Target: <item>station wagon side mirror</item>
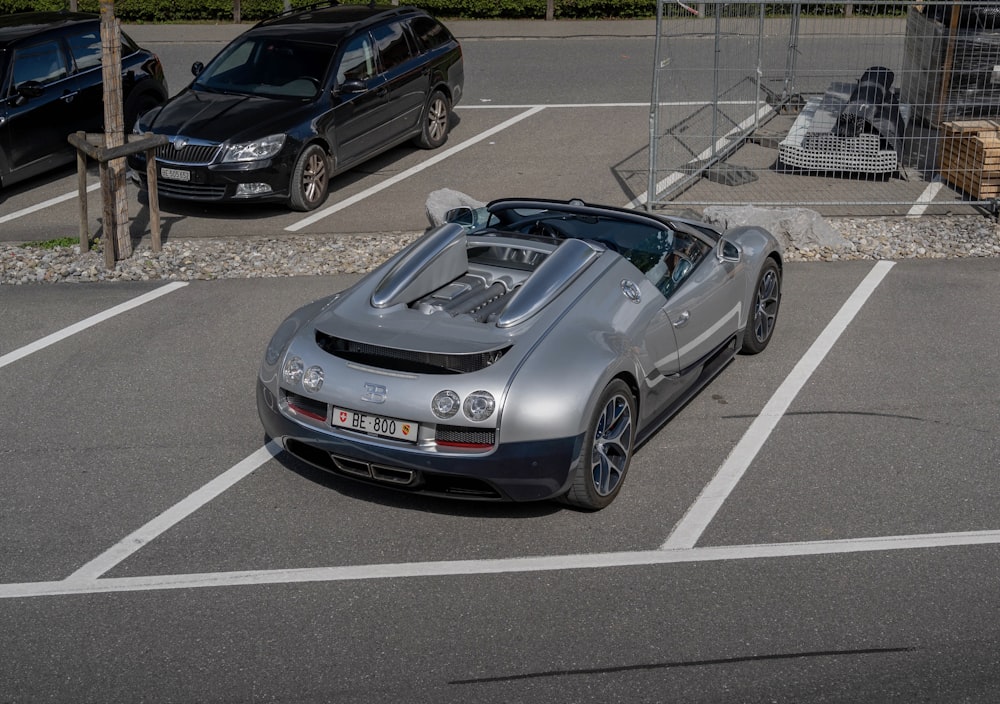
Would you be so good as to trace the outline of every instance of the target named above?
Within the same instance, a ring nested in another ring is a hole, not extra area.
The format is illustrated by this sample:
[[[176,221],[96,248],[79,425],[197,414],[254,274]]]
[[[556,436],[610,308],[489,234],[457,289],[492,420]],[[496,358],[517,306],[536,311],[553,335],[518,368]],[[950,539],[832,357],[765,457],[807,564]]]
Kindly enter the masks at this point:
[[[44,92],[44,87],[39,81],[29,80],[18,85],[16,90],[18,99],[15,103],[19,106],[25,104],[28,100],[40,97]]]
[[[350,94],[356,94],[365,92],[367,89],[365,82],[358,80],[347,80],[340,84],[338,92]]]
[[[195,61],[191,67],[191,74],[197,77],[204,69],[204,64],[200,61]]]
[[[736,244],[723,237],[720,241],[717,250],[717,256],[720,261],[736,262],[740,261],[741,255],[741,250]]]

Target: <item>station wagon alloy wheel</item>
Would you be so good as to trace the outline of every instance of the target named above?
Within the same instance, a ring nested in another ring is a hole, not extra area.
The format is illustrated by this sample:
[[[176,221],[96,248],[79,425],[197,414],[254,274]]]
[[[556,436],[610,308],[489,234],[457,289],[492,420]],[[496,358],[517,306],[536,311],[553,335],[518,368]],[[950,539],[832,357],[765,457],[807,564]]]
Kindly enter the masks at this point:
[[[447,139],[449,127],[449,118],[450,108],[447,98],[439,91],[435,91],[428,102],[424,119],[424,129],[419,142],[420,146],[431,149],[437,148],[444,144]]]
[[[327,157],[322,148],[316,145],[310,145],[300,157],[293,172],[292,181],[290,185],[290,205],[293,209],[303,211],[312,210],[319,206],[326,198],[329,181],[329,170]]]

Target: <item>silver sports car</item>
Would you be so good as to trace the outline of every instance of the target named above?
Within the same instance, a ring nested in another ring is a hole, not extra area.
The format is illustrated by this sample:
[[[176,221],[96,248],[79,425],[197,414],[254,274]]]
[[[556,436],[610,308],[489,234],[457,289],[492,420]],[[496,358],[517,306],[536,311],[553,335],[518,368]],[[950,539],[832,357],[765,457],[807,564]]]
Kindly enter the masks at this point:
[[[555,498],[590,511],[606,507],[621,490],[634,450],[739,353],[762,352],[772,337],[780,304],[782,261],[779,243],[765,229],[741,226],[722,233],[701,222],[572,201],[503,199],[476,210],[461,208],[350,288],[300,308],[280,325],[266,349],[257,384],[258,410],[266,432],[296,458],[335,474],[408,491],[470,499],[529,501]]]

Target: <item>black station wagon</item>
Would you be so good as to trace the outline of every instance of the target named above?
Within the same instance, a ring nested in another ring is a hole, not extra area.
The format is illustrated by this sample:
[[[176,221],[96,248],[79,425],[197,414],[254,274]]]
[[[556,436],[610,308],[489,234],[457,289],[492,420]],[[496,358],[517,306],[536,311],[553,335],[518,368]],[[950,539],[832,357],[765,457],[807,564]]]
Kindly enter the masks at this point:
[[[65,12],[25,12],[0,16],[0,185],[9,185],[73,161],[75,154],[66,137],[76,131],[103,132],[104,112],[100,16],[92,14]],[[160,59],[121,33],[121,46],[123,114],[126,132],[131,130],[139,114],[166,101],[168,92]]]
[[[451,108],[461,99],[464,77],[462,48],[446,27],[419,8],[331,4],[290,11],[261,22],[238,37],[205,66],[193,64],[194,81],[162,107],[143,115],[135,131],[167,135],[171,141],[156,152],[158,193],[164,197],[194,201],[278,201],[304,212],[318,207],[327,197],[330,177],[409,139],[424,148],[437,148],[447,140]],[[135,177],[145,179],[144,155],[129,157]]]

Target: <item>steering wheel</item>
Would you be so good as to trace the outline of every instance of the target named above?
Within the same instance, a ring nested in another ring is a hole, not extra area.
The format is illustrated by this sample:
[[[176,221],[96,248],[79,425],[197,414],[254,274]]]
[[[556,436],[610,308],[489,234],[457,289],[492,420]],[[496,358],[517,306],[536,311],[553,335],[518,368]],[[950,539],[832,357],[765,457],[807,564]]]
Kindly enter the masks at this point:
[[[561,240],[566,239],[568,236],[556,226],[550,223],[540,220],[536,220],[528,230],[528,234],[548,237]]]

